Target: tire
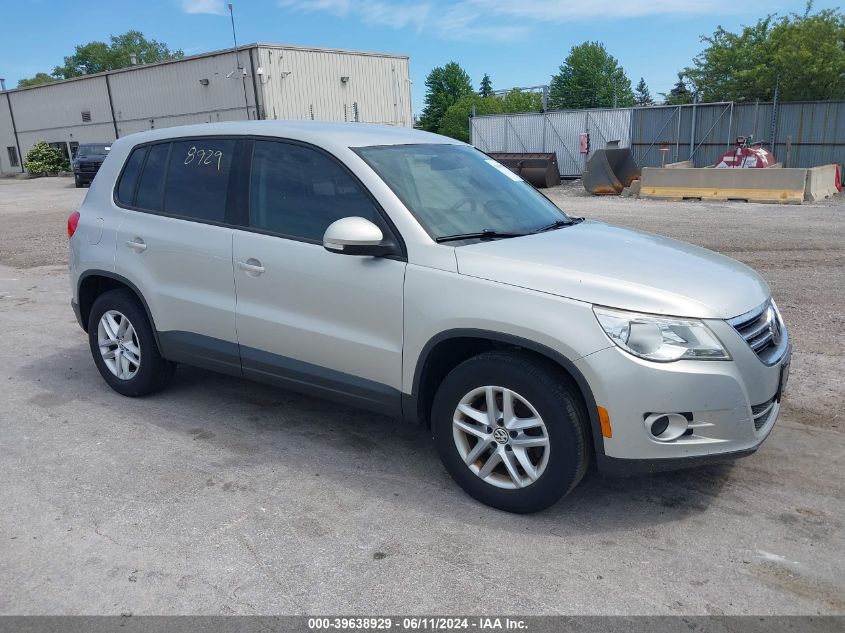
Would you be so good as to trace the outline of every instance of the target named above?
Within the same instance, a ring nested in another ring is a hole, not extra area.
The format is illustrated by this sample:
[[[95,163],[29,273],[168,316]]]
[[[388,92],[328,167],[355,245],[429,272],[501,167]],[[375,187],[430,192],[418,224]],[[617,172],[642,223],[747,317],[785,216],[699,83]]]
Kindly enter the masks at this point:
[[[127,290],[111,290],[101,295],[95,300],[90,312],[88,323],[89,346],[96,366],[106,383],[115,391],[125,396],[134,397],[147,395],[160,390],[170,382],[175,370],[175,364],[161,357],[155,339],[151,325],[145,311],[134,294]],[[120,356],[118,360],[113,356],[107,360],[101,352],[100,341],[118,340],[110,337],[109,330],[101,328],[101,320],[108,312],[112,318],[110,322],[126,327],[120,342],[104,346],[106,357],[115,352]],[[128,319],[128,325],[124,325],[123,319]],[[124,375],[118,377],[115,371]]]
[[[444,466],[456,482],[471,496],[488,506],[515,513],[531,513],[547,508],[571,491],[585,474],[589,461],[587,416],[576,388],[570,379],[554,365],[520,352],[493,351],[481,354],[464,362],[451,371],[442,382],[434,398],[431,417],[436,447]],[[504,395],[507,390],[517,417],[510,417],[510,423],[500,420],[508,440],[494,426],[487,426],[487,440],[479,439],[463,430],[468,423],[476,432],[483,432],[486,417],[480,422],[459,412],[458,405],[469,406],[473,415],[487,416],[475,406],[486,409],[487,395],[489,386],[493,388],[497,416],[505,417]],[[501,456],[492,472],[484,480],[480,474],[495,451]],[[539,415],[541,426],[519,431],[508,430],[535,422]],[[472,459],[476,449],[485,451],[468,466],[464,458]],[[523,444],[544,442],[545,446],[525,449]],[[522,465],[527,457],[535,478]],[[456,429],[455,419],[462,421],[463,427]],[[516,472],[520,484],[516,485],[512,472]],[[510,468],[501,460],[510,460]]]
[[[83,188],[83,184],[81,180],[77,177],[75,177],[75,187],[78,188]]]

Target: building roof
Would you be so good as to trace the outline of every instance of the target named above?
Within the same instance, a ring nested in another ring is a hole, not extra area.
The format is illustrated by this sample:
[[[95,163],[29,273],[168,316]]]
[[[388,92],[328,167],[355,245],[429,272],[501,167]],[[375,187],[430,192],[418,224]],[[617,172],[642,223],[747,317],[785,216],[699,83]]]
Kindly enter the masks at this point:
[[[33,90],[74,81],[78,81],[121,73],[130,72],[205,58],[231,54],[235,51],[234,46],[225,49],[221,49],[147,64],[135,64],[123,68],[58,80],[35,86],[8,89],[6,92],[14,92],[26,90]],[[337,53],[342,54],[403,59],[409,59],[408,55],[328,48],[313,47],[297,45],[265,43],[253,43],[239,46],[237,50],[241,52],[259,48],[270,48],[282,50],[293,50],[311,52]]]
[[[186,137],[225,135],[250,135],[282,138],[307,142],[325,148],[344,148],[380,145],[417,144],[437,143],[442,144],[464,144],[459,141],[432,133],[401,127],[374,124],[292,120],[250,120],[200,124],[156,129],[128,135],[115,142],[124,145],[135,145],[146,142]]]

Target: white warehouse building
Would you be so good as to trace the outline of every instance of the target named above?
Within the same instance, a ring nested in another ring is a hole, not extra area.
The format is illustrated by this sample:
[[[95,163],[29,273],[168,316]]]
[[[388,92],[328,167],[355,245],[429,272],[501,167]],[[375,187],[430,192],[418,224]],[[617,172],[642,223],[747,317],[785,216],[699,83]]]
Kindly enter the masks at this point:
[[[21,173],[26,152],[38,141],[46,141],[72,157],[80,143],[108,142],[138,131],[195,123],[250,119],[308,119],[376,123],[409,127],[413,126],[408,56],[270,44],[252,44],[233,49],[211,52],[153,64],[139,65],[28,88],[15,89],[0,93],[0,174]]]

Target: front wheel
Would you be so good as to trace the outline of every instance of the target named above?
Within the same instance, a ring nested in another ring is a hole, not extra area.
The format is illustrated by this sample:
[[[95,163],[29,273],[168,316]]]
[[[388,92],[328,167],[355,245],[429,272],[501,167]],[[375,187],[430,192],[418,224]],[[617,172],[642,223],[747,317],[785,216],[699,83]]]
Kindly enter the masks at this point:
[[[437,392],[432,410],[432,422],[437,450],[448,472],[467,493],[483,503],[507,511],[521,513],[535,512],[550,506],[571,490],[584,475],[588,462],[587,419],[570,379],[552,365],[524,354],[507,352],[488,352],[467,360],[447,375]]]

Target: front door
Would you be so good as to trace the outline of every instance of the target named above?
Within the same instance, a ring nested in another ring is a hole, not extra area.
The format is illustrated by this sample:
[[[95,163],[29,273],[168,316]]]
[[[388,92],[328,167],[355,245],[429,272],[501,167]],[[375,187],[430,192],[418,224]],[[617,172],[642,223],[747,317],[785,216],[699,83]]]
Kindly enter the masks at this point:
[[[237,300],[236,321],[244,377],[280,384],[387,413],[397,413],[400,405],[402,357],[404,260],[353,256],[327,252],[322,246],[322,236],[329,224],[342,217],[361,216],[371,220],[388,230],[374,201],[355,178],[336,159],[312,147],[277,141],[255,141],[250,179],[249,226],[234,232],[233,254]]]

